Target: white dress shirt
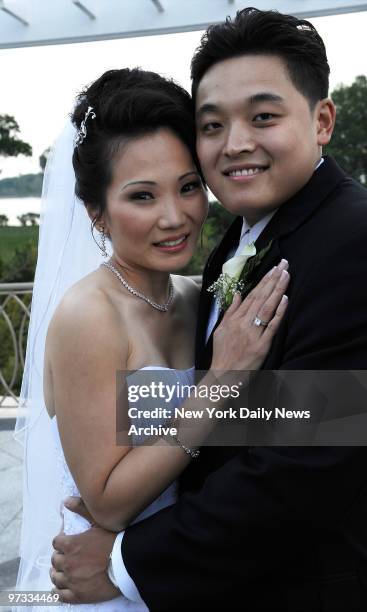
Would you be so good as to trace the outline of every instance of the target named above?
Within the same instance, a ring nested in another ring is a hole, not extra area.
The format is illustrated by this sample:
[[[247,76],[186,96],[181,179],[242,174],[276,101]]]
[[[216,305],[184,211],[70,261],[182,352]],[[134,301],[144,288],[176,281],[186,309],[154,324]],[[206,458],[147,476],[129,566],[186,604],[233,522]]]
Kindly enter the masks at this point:
[[[134,582],[128,573],[121,554],[121,544],[125,531],[118,533],[112,551],[112,566],[115,579],[123,595],[130,600],[142,605],[142,611],[145,605]],[[236,255],[241,251],[244,246],[255,242],[276,212],[276,209],[264,217],[253,226],[249,226],[244,217],[240,239],[237,249],[233,249],[228,255],[227,260]],[[217,321],[220,312],[217,303],[213,300],[208,322],[206,337],[207,341]],[[314,169],[317,170],[324,160],[322,157]]]
[[[251,226],[248,224],[245,218],[243,218],[243,222],[241,234],[237,249],[232,249],[228,255],[227,260],[238,255],[245,246],[255,242],[276,212],[276,209],[258,221],[255,225]],[[220,313],[220,309],[216,300],[213,300],[209,316],[206,335],[206,342],[207,342],[218,319]]]
[[[126,598],[134,602],[141,604],[141,610],[148,610],[134,582],[128,573],[123,560],[121,552],[121,546],[125,531],[118,534],[115,540],[112,552],[112,567],[115,579],[120,590]]]

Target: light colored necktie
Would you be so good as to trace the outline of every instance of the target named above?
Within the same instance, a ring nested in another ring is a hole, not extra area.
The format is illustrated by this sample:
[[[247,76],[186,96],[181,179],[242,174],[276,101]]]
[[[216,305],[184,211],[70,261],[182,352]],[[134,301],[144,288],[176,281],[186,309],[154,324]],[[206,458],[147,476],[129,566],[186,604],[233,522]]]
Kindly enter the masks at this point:
[[[248,228],[242,235],[236,250],[234,254],[233,253],[233,257],[236,257],[240,255],[246,245],[247,247],[249,243],[249,238],[250,228]]]
[[[220,314],[220,309],[218,304],[216,300],[212,303],[206,335],[206,342],[207,342],[216,324]],[[236,249],[234,253],[230,252],[228,257],[227,262],[231,259],[240,255],[243,250],[245,246],[248,246],[250,229],[249,227],[243,234]]]

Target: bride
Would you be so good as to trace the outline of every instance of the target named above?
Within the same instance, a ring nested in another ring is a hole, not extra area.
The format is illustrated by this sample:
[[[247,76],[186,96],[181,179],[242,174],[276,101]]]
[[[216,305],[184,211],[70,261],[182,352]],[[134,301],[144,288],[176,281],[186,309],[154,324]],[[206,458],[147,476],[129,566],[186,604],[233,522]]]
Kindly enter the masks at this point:
[[[27,414],[17,422],[17,434],[25,443],[25,469],[21,559],[17,590],[50,591],[57,576],[49,575],[52,539],[63,523],[64,533],[78,533],[90,527],[90,523],[64,506],[63,501],[70,495],[81,496],[94,522],[114,532],[126,526],[176,501],[175,479],[198,453],[202,437],[179,429],[179,433],[136,447],[126,435],[123,444],[116,444],[116,370],[135,371],[131,379],[156,369],[170,382],[194,383],[194,338],[199,289],[193,281],[177,274],[191,259],[207,212],[207,196],[195,149],[195,129],[190,97],[182,88],[154,73],[126,69],[108,71],[79,95],[72,117],[49,157],[44,184],[39,250],[21,398]],[[284,261],[242,302],[237,294],[214,335],[214,357],[205,381],[211,385],[214,370],[257,369],[265,358],[287,303],[282,298],[289,279]],[[95,605],[75,605],[75,609],[146,610],[145,605],[129,602],[115,589],[111,600]],[[254,315],[266,312],[272,324],[265,329],[253,325]],[[61,601],[67,602],[67,591],[56,589]],[[122,398],[126,420],[128,406],[127,395]],[[180,404],[175,396],[169,406]]]

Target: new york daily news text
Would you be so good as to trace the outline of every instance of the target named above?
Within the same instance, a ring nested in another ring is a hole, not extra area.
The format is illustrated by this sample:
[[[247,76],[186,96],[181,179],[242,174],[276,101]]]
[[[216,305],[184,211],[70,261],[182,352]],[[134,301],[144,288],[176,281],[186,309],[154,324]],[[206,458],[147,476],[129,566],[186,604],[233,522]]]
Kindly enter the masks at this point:
[[[178,425],[184,428],[189,437],[201,426],[204,420],[208,423],[205,437],[200,440],[200,446],[336,446],[340,445],[357,446],[367,445],[367,371],[326,371],[296,370],[216,372],[214,381],[209,385],[202,382],[208,372],[197,371],[194,383],[188,384],[179,380],[173,380],[174,370],[148,370],[118,371],[117,376],[116,427],[118,444],[133,444],[159,444],[160,436],[167,442],[167,437],[177,435]]]

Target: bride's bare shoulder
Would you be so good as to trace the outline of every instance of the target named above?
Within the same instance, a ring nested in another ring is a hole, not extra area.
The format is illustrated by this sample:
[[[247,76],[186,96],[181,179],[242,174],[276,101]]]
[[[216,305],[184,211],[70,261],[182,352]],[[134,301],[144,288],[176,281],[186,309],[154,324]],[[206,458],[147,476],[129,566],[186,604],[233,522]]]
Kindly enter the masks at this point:
[[[56,309],[49,326],[47,337],[49,345],[54,339],[60,344],[65,342],[69,344],[73,339],[87,341],[90,336],[95,342],[97,338],[107,338],[116,334],[118,325],[120,332],[123,325],[123,318],[117,314],[115,303],[110,299],[108,291],[101,281],[99,271],[95,271],[85,277],[68,289]]]

